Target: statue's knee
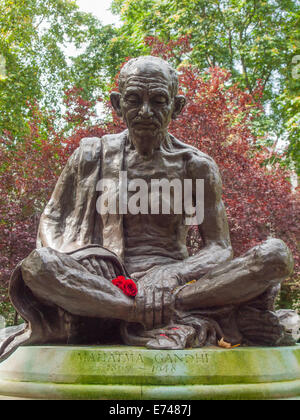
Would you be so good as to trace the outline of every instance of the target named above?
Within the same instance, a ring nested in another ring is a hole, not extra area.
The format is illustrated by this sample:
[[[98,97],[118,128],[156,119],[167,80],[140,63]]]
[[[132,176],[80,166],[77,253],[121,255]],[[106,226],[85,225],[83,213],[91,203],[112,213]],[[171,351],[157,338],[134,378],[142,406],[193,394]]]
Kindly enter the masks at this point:
[[[272,275],[277,278],[282,278],[287,277],[292,274],[294,266],[293,256],[289,248],[283,241],[278,239],[272,238],[263,243],[260,247],[260,255],[264,264],[267,273]]]
[[[51,248],[40,248],[33,251],[23,262],[21,266],[22,275],[25,282],[29,282],[32,279],[41,276],[45,271],[47,267],[47,262],[49,259],[51,252]]]

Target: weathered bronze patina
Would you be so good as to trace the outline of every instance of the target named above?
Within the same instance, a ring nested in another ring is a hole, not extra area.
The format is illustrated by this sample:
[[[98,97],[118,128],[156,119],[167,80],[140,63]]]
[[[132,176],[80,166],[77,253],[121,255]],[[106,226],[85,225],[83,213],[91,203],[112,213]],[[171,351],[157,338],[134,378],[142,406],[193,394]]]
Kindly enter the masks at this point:
[[[122,133],[98,138],[83,139],[80,146],[70,158],[56,186],[54,193],[41,218],[36,250],[17,267],[11,279],[10,296],[16,309],[26,321],[25,326],[12,330],[3,341],[0,352],[6,358],[19,344],[70,343],[88,344],[122,343],[162,349],[182,349],[186,347],[216,344],[222,337],[231,344],[270,345],[294,344],[287,337],[279,315],[274,312],[274,302],[282,282],[293,271],[293,257],[283,241],[273,238],[252,249],[241,257],[234,259],[224,205],[222,201],[222,184],[217,166],[211,158],[198,150],[181,142],[168,133],[168,124],[179,115],[185,104],[185,98],[178,95],[178,78],[176,72],[163,60],[153,57],[140,57],[127,63],[120,74],[119,91],[111,94],[112,104],[118,115],[125,120],[128,130]],[[100,179],[118,180],[120,171],[127,171],[128,180],[143,179],[150,185],[152,179],[203,179],[205,191],[204,202],[204,221],[199,227],[204,246],[195,256],[188,256],[186,241],[189,226],[184,223],[186,214],[99,214],[95,208],[99,194],[96,187]],[[139,291],[135,300],[126,296],[110,282],[118,275],[130,276],[137,282]],[[196,279],[193,284],[185,285]]]

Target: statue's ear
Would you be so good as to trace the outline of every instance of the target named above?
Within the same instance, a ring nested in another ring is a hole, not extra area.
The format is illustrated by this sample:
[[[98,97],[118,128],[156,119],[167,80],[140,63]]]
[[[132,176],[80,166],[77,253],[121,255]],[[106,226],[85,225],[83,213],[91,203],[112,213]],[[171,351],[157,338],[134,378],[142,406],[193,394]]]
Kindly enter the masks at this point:
[[[174,111],[173,109],[172,119],[174,119],[174,120],[179,116],[183,109],[186,104],[186,99],[184,96],[180,95],[178,96],[176,96],[174,102]]]
[[[112,92],[110,96],[111,103],[114,109],[119,117],[122,117],[121,104],[120,106],[121,98],[121,94],[118,92]]]

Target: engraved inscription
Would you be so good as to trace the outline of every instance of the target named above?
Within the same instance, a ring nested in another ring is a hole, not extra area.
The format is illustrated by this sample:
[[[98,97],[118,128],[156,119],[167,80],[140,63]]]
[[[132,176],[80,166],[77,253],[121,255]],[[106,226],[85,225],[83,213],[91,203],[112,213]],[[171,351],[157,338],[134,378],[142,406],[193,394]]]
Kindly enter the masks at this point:
[[[141,353],[117,352],[81,352],[77,354],[77,356],[81,362],[107,363],[121,364],[128,363],[144,363],[144,359]]]
[[[205,363],[209,363],[209,357],[208,353],[201,352],[192,354],[193,353],[189,353],[183,352],[179,354],[163,353],[156,354],[154,358],[155,362],[160,363],[171,363],[175,364],[179,362],[184,363],[196,363],[200,364]]]
[[[82,364],[94,364],[100,368],[104,369],[106,373],[112,373],[116,372],[120,373],[129,374],[134,370],[144,370],[148,368],[154,374],[164,373],[168,374],[176,372],[177,368],[183,365],[188,367],[192,365],[207,365],[209,362],[209,353],[203,352],[192,353],[188,352],[172,353],[159,351],[153,355],[153,353],[148,355],[146,352],[120,352],[116,351],[98,352],[83,352],[75,352],[72,357]]]
[[[109,352],[81,352],[73,354],[73,357],[77,359],[82,364],[95,364],[96,367],[103,369],[103,372],[110,374],[116,373],[129,374],[133,366],[135,370],[145,370],[145,361],[143,356],[141,353],[119,352]]]
[[[179,354],[166,353],[168,354],[158,353],[154,358],[154,363],[152,367],[152,373],[164,373],[168,374],[176,372],[177,366],[180,365],[186,365],[187,367],[192,364],[201,365],[209,363],[209,354],[204,352],[194,353],[189,353],[183,352]]]

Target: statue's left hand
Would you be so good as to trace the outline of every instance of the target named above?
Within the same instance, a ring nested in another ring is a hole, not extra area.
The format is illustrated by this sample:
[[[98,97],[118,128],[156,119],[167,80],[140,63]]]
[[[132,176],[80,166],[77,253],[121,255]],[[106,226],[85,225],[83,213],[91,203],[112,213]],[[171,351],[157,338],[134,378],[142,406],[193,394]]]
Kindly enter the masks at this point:
[[[164,266],[152,270],[141,279],[138,281],[138,294],[136,297],[136,309],[139,314],[139,319],[143,318],[143,323],[146,329],[152,329],[157,327],[166,325],[170,322],[172,315],[172,310],[174,302],[174,297],[173,293],[176,287],[180,285],[180,279],[178,275],[171,266]]]

